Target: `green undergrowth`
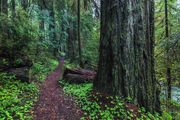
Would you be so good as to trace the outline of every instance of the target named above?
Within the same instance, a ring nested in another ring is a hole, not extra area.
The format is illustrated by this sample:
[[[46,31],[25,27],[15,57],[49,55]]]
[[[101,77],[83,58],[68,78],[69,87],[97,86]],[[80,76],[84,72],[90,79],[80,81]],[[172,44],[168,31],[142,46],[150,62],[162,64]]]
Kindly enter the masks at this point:
[[[33,79],[30,84],[28,83],[26,83],[16,79],[16,78],[14,75],[3,72],[0,72],[0,120],[30,120],[34,119],[32,117],[33,112],[32,109],[34,102],[36,102],[39,94],[39,89],[38,85],[36,81],[34,81],[35,79],[39,81],[41,81],[45,80],[45,77],[57,67],[58,63],[59,62],[53,59],[45,58],[47,59],[42,60],[38,60],[38,62],[34,62],[33,65],[30,70],[31,72],[32,79]]]
[[[164,117],[165,116],[170,118],[172,118],[167,120],[173,120],[171,119],[176,120],[180,120],[180,104],[175,101],[171,101],[173,100],[169,101],[164,99],[165,100],[161,100],[161,107],[164,112],[163,113]],[[169,115],[166,114],[169,113],[170,113]],[[168,116],[170,115],[171,114],[171,115],[172,116]]]
[[[166,112],[163,112],[163,116],[160,116],[158,113],[152,114],[148,112],[143,108],[140,109],[135,106],[136,105],[131,104],[131,102],[130,98],[124,99],[119,98],[121,97],[115,96],[116,97],[110,96],[105,96],[101,94],[96,92],[92,92],[93,88],[93,84],[92,83],[76,84],[69,83],[64,80],[60,80],[60,85],[64,87],[63,88],[64,92],[68,95],[74,96],[77,104],[79,105],[83,112],[82,120],[88,119],[95,120],[134,120],[132,119],[139,120],[172,120],[172,118],[170,114]],[[128,109],[127,104],[134,106],[134,109]],[[137,111],[135,110],[136,108],[137,110]]]
[[[58,64],[58,61],[53,59],[45,59],[42,61],[35,62],[31,69],[32,73],[32,77],[33,75],[35,80],[36,79],[40,81],[41,81],[45,80],[46,76],[56,68]]]
[[[36,84],[34,83],[29,84],[27,83],[23,83],[19,80],[16,79],[14,75],[9,74],[2,72],[0,74],[0,120],[28,120],[32,119],[31,114],[32,114],[31,110],[34,102],[37,100],[38,92],[38,88]]]
[[[69,61],[71,60],[65,60],[64,67],[65,68],[71,69],[75,68],[79,68],[79,65],[77,63],[73,63]]]

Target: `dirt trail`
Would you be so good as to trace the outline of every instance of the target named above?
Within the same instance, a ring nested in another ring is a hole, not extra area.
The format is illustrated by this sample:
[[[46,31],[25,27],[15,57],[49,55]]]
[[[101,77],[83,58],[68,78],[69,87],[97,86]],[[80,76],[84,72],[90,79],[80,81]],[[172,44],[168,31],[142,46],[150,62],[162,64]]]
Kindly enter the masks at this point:
[[[63,64],[62,60],[56,69],[56,70],[47,77],[45,82],[44,83],[41,88],[40,93],[39,99],[34,109],[34,120],[80,120],[81,112],[81,111],[74,103],[72,98],[65,95],[62,88],[58,85],[58,81],[61,76],[62,72],[61,74]]]

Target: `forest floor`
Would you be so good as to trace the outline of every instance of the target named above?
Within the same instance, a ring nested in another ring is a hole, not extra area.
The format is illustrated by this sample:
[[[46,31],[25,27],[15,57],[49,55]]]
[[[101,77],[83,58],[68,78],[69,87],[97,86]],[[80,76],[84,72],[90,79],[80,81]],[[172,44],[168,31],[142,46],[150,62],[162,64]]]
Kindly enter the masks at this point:
[[[40,90],[40,95],[38,101],[35,106],[34,111],[34,120],[79,120],[81,117],[82,112],[81,111],[75,104],[73,98],[65,95],[62,87],[60,87],[58,82],[62,75],[62,73],[63,61],[61,61],[55,71],[48,75]]]

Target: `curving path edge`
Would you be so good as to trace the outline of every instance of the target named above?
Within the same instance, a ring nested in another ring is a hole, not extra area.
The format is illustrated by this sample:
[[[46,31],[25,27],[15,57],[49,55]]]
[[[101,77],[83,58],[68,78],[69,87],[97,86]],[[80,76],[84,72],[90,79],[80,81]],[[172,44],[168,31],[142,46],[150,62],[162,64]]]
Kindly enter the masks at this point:
[[[68,96],[65,95],[62,88],[59,85],[58,81],[62,75],[63,61],[60,61],[58,66],[57,67],[54,72],[53,72],[48,76],[47,77],[40,90],[40,95],[37,103],[36,104],[34,108],[34,117],[33,115],[34,120],[80,120],[81,116],[81,111],[75,104],[72,98]]]

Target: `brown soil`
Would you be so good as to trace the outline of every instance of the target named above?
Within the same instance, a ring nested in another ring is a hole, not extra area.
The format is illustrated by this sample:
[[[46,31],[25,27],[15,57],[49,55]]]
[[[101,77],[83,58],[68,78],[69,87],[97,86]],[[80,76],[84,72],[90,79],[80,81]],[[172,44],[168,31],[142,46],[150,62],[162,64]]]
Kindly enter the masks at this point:
[[[44,83],[41,88],[40,93],[39,99],[34,109],[34,120],[80,120],[82,113],[82,112],[75,104],[72,98],[65,95],[62,88],[59,86],[58,81],[62,75],[62,70],[63,62],[62,60],[56,69],[56,70],[47,77]]]

